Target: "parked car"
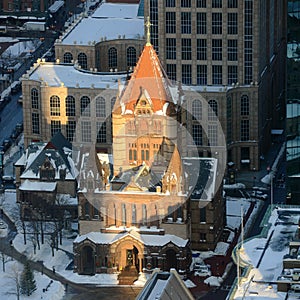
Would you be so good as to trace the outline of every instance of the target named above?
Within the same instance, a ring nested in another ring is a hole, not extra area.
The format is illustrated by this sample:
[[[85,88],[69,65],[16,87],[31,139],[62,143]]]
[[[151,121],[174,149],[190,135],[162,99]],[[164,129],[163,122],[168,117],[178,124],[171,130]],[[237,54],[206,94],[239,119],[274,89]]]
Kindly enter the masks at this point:
[[[251,198],[252,197],[263,200],[267,200],[268,199],[268,195],[258,190],[254,190],[256,191],[251,192],[250,196],[251,194]]]
[[[23,130],[23,123],[17,123],[15,129],[18,133],[21,133]]]
[[[5,139],[2,144],[3,148],[4,153],[5,152],[9,149],[12,144],[11,140],[9,139]]]
[[[3,99],[0,99],[0,110],[1,112],[4,107],[5,107],[6,103]],[[1,120],[0,119],[0,121],[1,121]]]
[[[21,82],[16,83],[11,89],[11,93],[13,94],[16,94],[17,93],[21,90],[22,86]]]
[[[2,180],[4,189],[15,189],[15,178],[12,176],[6,175],[2,177]]]
[[[7,227],[7,225],[2,221],[0,221],[0,229],[6,229]]]
[[[21,94],[20,97],[18,99],[18,103],[22,104],[23,102],[23,96]]]
[[[11,95],[7,95],[5,96],[4,96],[3,100],[6,102],[10,102],[12,98]]]

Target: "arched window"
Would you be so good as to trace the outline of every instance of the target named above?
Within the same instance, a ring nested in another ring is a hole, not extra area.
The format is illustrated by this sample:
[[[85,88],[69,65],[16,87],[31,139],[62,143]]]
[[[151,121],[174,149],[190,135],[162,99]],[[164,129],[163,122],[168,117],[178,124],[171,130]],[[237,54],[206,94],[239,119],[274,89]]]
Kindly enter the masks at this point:
[[[137,222],[136,207],[136,205],[134,204],[132,204],[132,223],[134,226]]]
[[[108,54],[108,67],[111,69],[116,69],[117,67],[117,49],[113,47],[111,47],[110,49],[109,47]]]
[[[193,101],[192,105],[192,109],[193,119],[196,120],[201,120],[202,118],[202,104],[200,100],[198,99],[197,99]]]
[[[142,221],[143,225],[146,225],[147,223],[147,207],[144,203],[142,206]]]
[[[241,98],[241,116],[248,116],[249,114],[249,97],[247,95],[243,95]]]
[[[122,204],[122,225],[126,226],[126,204]]]
[[[72,63],[73,57],[73,56],[70,52],[66,52],[65,54],[64,52],[63,61],[65,63]]]
[[[116,100],[116,97],[113,97],[111,100],[111,111],[113,111]]]
[[[39,109],[39,94],[37,89],[36,88],[32,88],[31,91],[31,95],[32,109]]]
[[[133,47],[128,47],[127,50],[127,67],[131,67],[135,66],[136,62],[136,49]]]
[[[75,116],[75,98],[72,96],[67,96],[65,100],[65,106],[66,112],[66,116]]]
[[[86,201],[84,205],[85,216],[89,216],[90,212],[90,205],[88,201]]]
[[[203,137],[202,128],[200,124],[193,124],[192,127],[192,135],[194,142],[196,146],[200,146],[202,145]]]
[[[211,100],[207,103],[209,104],[208,116],[208,120],[216,120],[216,119],[218,115],[218,105],[216,100]]]
[[[87,69],[87,57],[85,53],[79,53],[78,56],[78,63],[81,67],[83,69]]]
[[[106,115],[106,108],[105,99],[102,97],[98,97],[96,100],[96,117],[105,117]]]
[[[60,98],[58,96],[54,95],[50,97],[50,115],[53,116],[60,116]]]
[[[81,115],[84,116],[89,117],[91,113],[90,104],[90,98],[86,96],[82,96],[80,101]]]

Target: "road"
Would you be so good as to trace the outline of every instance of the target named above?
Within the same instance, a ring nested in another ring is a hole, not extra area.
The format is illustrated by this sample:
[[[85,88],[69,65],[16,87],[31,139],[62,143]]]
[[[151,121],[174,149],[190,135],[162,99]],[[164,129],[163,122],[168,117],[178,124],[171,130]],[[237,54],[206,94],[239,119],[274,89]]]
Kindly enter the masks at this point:
[[[23,117],[22,106],[18,103],[18,99],[21,94],[21,92],[18,93],[10,96],[12,96],[12,97],[11,101],[7,104],[1,112],[0,115],[1,120],[0,125],[0,145],[2,145],[4,139],[9,139],[9,138],[11,134],[17,123],[22,123],[23,121]]]

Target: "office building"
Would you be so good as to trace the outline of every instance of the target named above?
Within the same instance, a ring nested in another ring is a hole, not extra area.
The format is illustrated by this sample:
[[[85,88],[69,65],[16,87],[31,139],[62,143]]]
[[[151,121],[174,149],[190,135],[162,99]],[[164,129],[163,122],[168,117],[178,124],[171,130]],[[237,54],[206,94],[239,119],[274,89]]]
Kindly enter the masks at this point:
[[[260,160],[270,147],[272,142],[272,129],[283,129],[285,116],[285,89],[286,25],[286,1],[223,0],[199,0],[195,1],[187,0],[144,0],[144,16],[150,16],[151,28],[151,40],[170,79],[182,82],[183,86],[187,86],[200,93],[213,109],[220,121],[227,140],[228,162],[233,162],[235,170],[258,170],[260,166]],[[198,143],[199,152],[206,156],[215,156],[208,147],[209,143],[201,138]],[[188,109],[192,111],[196,107],[200,107],[203,103],[190,101]],[[199,128],[193,132],[195,136],[204,135]],[[193,128],[193,119],[192,114],[187,125]]]

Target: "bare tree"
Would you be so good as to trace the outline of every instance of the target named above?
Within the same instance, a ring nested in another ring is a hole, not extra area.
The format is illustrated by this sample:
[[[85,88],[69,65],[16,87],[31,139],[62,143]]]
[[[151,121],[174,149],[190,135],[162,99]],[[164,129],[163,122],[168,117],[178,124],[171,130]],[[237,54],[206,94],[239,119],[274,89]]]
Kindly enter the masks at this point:
[[[36,235],[35,236],[34,234],[30,236],[30,240],[32,244],[34,252],[35,255],[36,253],[37,244]]]
[[[57,230],[59,234],[59,244],[62,245],[62,230],[64,226],[64,222],[65,212],[67,211],[66,207],[71,204],[70,203],[69,197],[65,195],[58,195],[56,196],[57,218]]]
[[[20,299],[21,289],[20,282],[20,278],[22,273],[22,269],[20,267],[18,263],[14,263],[10,271],[7,275],[7,277],[8,279],[9,277],[11,285],[10,283],[9,290],[5,293],[8,295],[16,295],[18,300]]]
[[[3,272],[5,272],[6,271],[5,266],[6,262],[10,261],[9,260],[9,256],[5,255],[2,251],[1,253],[2,267]]]
[[[50,235],[50,239],[47,240],[47,243],[50,245],[51,249],[53,258],[54,257],[55,241],[55,233],[53,233]]]

